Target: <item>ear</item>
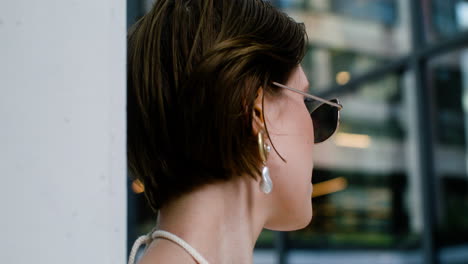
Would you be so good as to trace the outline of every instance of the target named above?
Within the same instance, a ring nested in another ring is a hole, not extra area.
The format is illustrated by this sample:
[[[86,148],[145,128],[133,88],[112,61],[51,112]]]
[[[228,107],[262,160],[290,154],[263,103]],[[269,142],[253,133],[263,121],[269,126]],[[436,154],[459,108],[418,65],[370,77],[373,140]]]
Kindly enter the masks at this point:
[[[262,87],[260,87],[257,92],[257,94],[254,102],[252,116],[253,114],[252,123],[253,131],[254,135],[257,135],[261,130],[262,132],[265,128],[264,121],[263,104],[264,92]]]

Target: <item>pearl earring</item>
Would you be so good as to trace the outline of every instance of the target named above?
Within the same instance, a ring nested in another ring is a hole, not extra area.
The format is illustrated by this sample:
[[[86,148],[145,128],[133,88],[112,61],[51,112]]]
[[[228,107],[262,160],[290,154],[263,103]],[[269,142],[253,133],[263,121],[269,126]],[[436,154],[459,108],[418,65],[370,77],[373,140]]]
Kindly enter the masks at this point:
[[[263,163],[262,174],[262,178],[260,182],[260,188],[263,193],[268,194],[272,191],[273,185],[271,178],[270,179],[269,169],[266,165],[266,161],[271,148],[263,141],[263,136],[262,132],[258,132],[258,140],[259,152]]]

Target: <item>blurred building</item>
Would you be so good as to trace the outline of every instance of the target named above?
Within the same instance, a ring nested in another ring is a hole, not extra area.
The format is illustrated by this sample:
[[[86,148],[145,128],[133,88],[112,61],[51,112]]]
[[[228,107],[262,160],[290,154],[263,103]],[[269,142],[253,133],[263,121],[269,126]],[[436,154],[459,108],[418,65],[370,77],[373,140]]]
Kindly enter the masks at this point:
[[[328,98],[339,98],[344,106],[339,132],[329,141],[315,147],[313,180],[315,196],[312,200],[314,209],[314,219],[306,229],[294,232],[283,233],[264,231],[260,236],[255,254],[255,263],[345,263],[438,263],[445,264],[468,263],[468,150],[466,145],[468,133],[468,47],[468,1],[449,0],[271,0],[274,4],[298,21],[305,23],[309,39],[309,49],[302,64],[311,84],[310,92]],[[129,240],[150,228],[143,197],[131,193],[130,200],[131,210],[136,210],[138,218],[129,220]],[[150,0],[129,4],[129,24],[151,6]]]

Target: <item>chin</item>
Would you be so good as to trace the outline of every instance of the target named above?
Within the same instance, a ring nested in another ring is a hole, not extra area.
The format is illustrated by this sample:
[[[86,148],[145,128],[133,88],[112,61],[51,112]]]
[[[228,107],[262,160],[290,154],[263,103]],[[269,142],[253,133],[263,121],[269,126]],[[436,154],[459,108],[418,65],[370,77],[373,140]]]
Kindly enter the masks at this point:
[[[308,202],[302,211],[296,222],[297,226],[293,229],[296,230],[302,229],[308,226],[312,220],[313,216],[313,213],[311,200],[308,200]]]
[[[312,219],[312,214],[309,215],[311,216],[306,217],[302,217],[302,218],[293,222],[291,222],[283,226],[278,226],[278,228],[275,228],[271,230],[280,231],[294,231],[302,229],[308,226],[310,223]]]
[[[311,206],[309,210],[306,211],[309,213],[307,213],[302,217],[301,218],[297,223],[297,225],[295,229],[294,229],[290,231],[302,229],[308,226],[312,220],[313,216],[313,211]]]
[[[301,207],[302,210],[297,210],[297,213],[293,215],[291,214],[284,214],[274,223],[267,223],[265,226],[266,229],[277,231],[294,231],[302,229],[306,227],[310,224],[313,215],[311,202],[307,207],[308,208]]]

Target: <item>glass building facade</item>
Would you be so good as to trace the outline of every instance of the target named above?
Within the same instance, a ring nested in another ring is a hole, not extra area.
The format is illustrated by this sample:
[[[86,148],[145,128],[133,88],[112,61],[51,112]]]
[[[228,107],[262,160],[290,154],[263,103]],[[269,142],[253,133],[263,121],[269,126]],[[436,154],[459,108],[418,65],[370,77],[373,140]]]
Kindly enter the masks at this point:
[[[273,4],[282,9],[297,21],[305,23],[309,39],[309,48],[302,65],[309,79],[311,93],[327,98],[339,98],[345,108],[342,112],[339,132],[331,139],[315,147],[313,181],[314,185],[313,220],[307,228],[293,232],[276,232],[265,230],[260,236],[254,256],[254,263],[374,263],[388,263],[455,264],[468,263],[468,1],[449,0],[270,0]],[[148,232],[155,220],[142,195],[135,193],[135,186],[129,182],[129,245],[140,234]],[[150,1],[128,1],[128,24],[130,25],[152,5]]]

